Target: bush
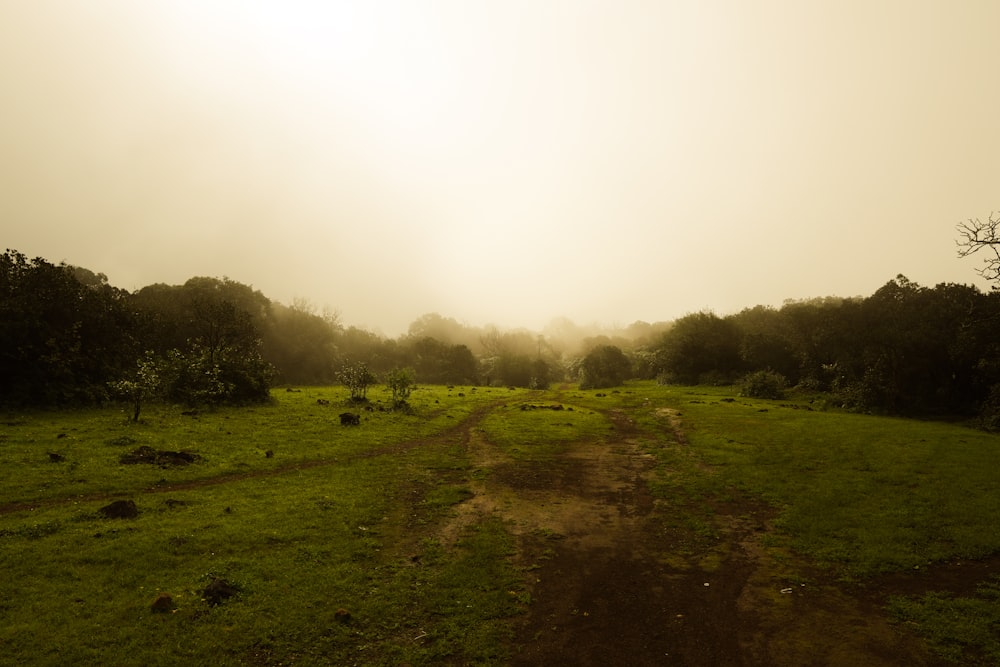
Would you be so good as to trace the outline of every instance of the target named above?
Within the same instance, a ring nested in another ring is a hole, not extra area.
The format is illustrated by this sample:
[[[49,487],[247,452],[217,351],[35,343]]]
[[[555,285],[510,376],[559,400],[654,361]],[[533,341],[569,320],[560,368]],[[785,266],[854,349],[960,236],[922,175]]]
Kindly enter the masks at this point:
[[[787,382],[784,376],[776,372],[767,370],[750,373],[743,378],[741,385],[741,396],[753,398],[776,399],[783,398]]]
[[[580,372],[581,376],[580,389],[593,389],[613,387],[622,385],[631,374],[631,362],[619,347],[610,345],[603,345],[591,350],[582,361]]]
[[[367,391],[369,387],[377,381],[376,377],[368,368],[366,364],[362,363],[352,365],[346,363],[338,374],[338,377],[342,384],[348,388],[350,393],[350,401],[359,403],[367,401]]]
[[[392,400],[394,408],[405,406],[415,384],[415,375],[412,369],[406,368],[396,368],[386,374],[385,379],[386,387],[392,392]]]

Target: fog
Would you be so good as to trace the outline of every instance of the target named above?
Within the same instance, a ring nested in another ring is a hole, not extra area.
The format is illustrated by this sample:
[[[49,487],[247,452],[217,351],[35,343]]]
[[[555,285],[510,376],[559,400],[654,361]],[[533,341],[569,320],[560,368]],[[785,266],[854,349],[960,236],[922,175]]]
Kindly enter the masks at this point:
[[[795,297],[868,295],[900,272],[919,284],[977,283],[976,261],[957,259],[955,224],[1000,209],[1000,126],[997,122],[1000,3],[983,1],[693,2],[286,2],[199,0],[0,0],[0,217],[5,247],[106,273],[111,283],[131,291],[152,283],[180,284],[192,276],[228,276],[286,304],[298,299],[339,311],[342,322],[396,336],[423,313],[435,312],[470,324],[541,329],[554,317],[609,324],[666,320],[707,308],[722,314]]]

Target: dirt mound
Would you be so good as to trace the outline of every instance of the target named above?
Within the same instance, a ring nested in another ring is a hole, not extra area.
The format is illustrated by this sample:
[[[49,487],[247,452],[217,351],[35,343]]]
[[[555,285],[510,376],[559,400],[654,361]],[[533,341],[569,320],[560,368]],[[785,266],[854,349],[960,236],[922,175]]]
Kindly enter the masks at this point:
[[[202,592],[203,598],[211,605],[216,606],[239,594],[240,590],[239,587],[222,578],[213,578]]]
[[[121,519],[134,518],[138,516],[139,511],[134,501],[130,500],[117,500],[99,509],[98,512],[106,518],[113,519]]]
[[[125,454],[120,457],[120,463],[125,465],[142,464],[157,465],[161,467],[180,466],[185,466],[195,462],[201,458],[193,452],[181,451],[157,450],[151,447],[143,445]]]

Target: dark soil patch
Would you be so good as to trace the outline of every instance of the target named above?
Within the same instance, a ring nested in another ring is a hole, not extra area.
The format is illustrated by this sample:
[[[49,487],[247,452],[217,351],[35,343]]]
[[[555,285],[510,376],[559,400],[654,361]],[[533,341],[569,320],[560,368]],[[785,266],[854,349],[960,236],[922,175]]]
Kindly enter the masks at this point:
[[[139,511],[134,501],[130,500],[117,500],[99,509],[97,512],[106,518],[113,519],[126,519],[135,518],[139,515]]]
[[[861,583],[856,586],[858,594],[870,596],[876,603],[883,603],[893,596],[921,596],[929,592],[946,591],[957,596],[974,596],[979,585],[1000,575],[1000,555],[994,555],[987,558],[959,560],[947,563],[941,563],[904,572],[882,575]]]
[[[216,606],[236,596],[240,593],[240,589],[235,585],[222,578],[213,578],[202,592],[203,599],[211,605]]]
[[[200,457],[193,452],[181,451],[158,450],[145,445],[120,456],[120,463],[124,465],[141,464],[156,465],[162,467],[185,466],[197,461]]]
[[[526,543],[527,552],[543,548],[555,554],[539,569],[530,614],[519,631],[514,665],[570,664],[575,665],[742,665],[737,600],[751,567],[747,561],[736,555],[727,562],[724,575],[673,568],[657,559],[657,551],[669,552],[672,546],[666,535],[618,536],[616,547],[586,549]]]

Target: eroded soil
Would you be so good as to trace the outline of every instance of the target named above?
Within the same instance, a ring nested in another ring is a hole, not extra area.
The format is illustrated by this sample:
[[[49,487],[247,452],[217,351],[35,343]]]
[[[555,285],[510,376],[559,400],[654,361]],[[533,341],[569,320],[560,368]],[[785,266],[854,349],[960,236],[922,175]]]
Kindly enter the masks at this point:
[[[871,582],[864,590],[849,590],[817,571],[804,575],[807,565],[780,563],[761,545],[774,511],[750,499],[714,503],[715,531],[702,535],[685,520],[693,508],[654,499],[646,485],[654,471],[654,459],[638,448],[635,429],[623,414],[610,413],[618,434],[607,442],[574,444],[552,463],[525,463],[508,459],[471,424],[465,441],[481,473],[472,496],[445,530],[446,538],[485,515],[495,514],[507,520],[519,539],[521,565],[529,572],[532,601],[527,617],[520,623],[512,650],[514,665],[773,665],[941,665],[919,639],[887,621],[882,608],[887,593],[898,584]],[[667,432],[673,434],[670,446],[687,446],[675,415],[661,409]]]

